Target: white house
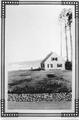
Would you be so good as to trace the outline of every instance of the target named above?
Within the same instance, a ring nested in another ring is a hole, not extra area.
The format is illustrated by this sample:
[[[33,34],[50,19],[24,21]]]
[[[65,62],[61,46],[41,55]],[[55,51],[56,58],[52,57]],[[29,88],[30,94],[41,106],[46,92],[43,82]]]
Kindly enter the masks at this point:
[[[64,61],[63,57],[59,56],[55,53],[51,52],[52,53],[48,54],[44,60],[42,60],[41,64],[41,68],[45,70],[59,69],[64,70],[65,70],[65,59]]]

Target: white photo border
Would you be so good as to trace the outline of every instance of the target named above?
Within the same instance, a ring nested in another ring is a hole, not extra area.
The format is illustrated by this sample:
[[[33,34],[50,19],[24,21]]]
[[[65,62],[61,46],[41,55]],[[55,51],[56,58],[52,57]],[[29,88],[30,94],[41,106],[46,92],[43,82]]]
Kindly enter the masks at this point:
[[[77,1],[17,1],[19,0],[14,1],[6,0],[7,1],[2,0],[1,3],[1,117],[78,117],[79,115],[79,84],[78,77],[79,79],[78,71],[79,65],[78,67],[79,63],[78,65],[79,61],[78,63],[79,58],[78,53],[79,48],[78,47],[79,43],[78,42],[79,36],[78,31],[79,33],[79,2]],[[5,102],[5,22],[6,18],[5,20],[6,16],[6,5],[74,5],[75,9],[75,93],[74,108],[74,112],[68,113],[70,112],[66,113],[19,113],[18,111],[14,113],[14,112],[12,113],[11,111],[10,113],[5,111],[6,107]]]

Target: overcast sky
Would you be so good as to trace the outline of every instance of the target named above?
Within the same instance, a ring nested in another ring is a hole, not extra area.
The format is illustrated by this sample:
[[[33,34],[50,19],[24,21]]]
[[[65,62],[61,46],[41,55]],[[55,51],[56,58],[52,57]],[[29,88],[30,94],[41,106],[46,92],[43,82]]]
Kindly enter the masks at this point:
[[[60,29],[61,31],[59,22],[58,17],[61,12],[63,8],[71,8],[73,12],[74,11],[74,7],[72,6],[64,6],[56,5],[58,6],[52,5],[37,5],[39,6],[31,5],[27,5],[29,6],[24,5],[20,6],[7,6],[6,11],[6,16],[5,33],[6,57],[8,61],[8,63],[12,62],[27,61],[38,60],[43,59],[46,55],[50,53],[51,51],[57,53],[59,56],[60,54],[60,42],[61,40]],[[63,57],[65,57],[65,42],[64,27],[62,27],[62,31],[63,49]],[[74,43],[74,13],[73,15],[72,33],[73,41],[73,45]]]

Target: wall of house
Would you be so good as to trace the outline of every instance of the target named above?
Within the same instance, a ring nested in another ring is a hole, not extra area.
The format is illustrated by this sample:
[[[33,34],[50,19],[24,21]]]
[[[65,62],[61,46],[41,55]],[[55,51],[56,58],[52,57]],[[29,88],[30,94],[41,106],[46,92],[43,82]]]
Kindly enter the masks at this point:
[[[46,70],[57,69],[65,70],[65,62],[62,57],[58,56],[54,54],[50,56],[45,62],[45,68]]]

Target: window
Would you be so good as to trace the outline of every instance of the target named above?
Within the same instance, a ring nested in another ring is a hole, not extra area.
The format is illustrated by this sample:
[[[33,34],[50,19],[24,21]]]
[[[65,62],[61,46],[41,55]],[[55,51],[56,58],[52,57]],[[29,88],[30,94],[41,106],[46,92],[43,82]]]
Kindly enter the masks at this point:
[[[52,61],[56,60],[57,61],[58,60],[57,57],[55,58],[51,58]]]
[[[51,61],[55,60],[53,59],[55,58],[51,58]]]
[[[53,68],[53,64],[50,64],[51,68]]]
[[[49,64],[47,64],[48,69],[49,68]]]
[[[57,64],[57,67],[62,67],[62,64]]]
[[[58,60],[56,56],[55,60],[57,61]]]

